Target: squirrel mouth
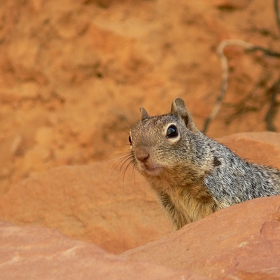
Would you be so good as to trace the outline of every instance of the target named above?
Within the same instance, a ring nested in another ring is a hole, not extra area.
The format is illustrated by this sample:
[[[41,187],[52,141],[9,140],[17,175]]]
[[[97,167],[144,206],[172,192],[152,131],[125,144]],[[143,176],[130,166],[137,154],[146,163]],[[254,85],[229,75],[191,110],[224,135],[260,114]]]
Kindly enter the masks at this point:
[[[162,167],[158,165],[153,165],[145,164],[145,163],[141,166],[142,171],[146,172],[148,175],[153,176],[157,176],[161,173],[162,169]]]

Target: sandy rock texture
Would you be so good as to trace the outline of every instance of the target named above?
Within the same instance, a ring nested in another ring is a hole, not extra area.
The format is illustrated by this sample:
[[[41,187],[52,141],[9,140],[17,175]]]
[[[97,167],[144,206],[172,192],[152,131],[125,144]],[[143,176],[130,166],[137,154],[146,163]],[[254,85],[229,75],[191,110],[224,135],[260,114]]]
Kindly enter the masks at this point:
[[[113,162],[97,163],[86,166],[70,166],[58,167],[40,175],[36,175],[13,186],[8,193],[0,199],[0,218],[18,224],[38,224],[57,229],[65,234],[74,238],[93,242],[113,253],[119,253],[154,240],[173,231],[163,211],[158,205],[155,196],[141,177],[129,170],[123,180],[123,174],[113,169],[117,162]]]
[[[0,279],[18,280],[33,279],[51,280],[67,279],[72,280],[113,279],[144,279],[151,280],[159,279],[174,280],[179,279],[198,280],[209,279],[209,278],[190,273],[186,271],[176,270],[163,266],[136,261],[131,261],[124,258],[106,252],[96,245],[71,239],[66,237],[51,229],[46,229],[35,226],[18,227],[4,222],[0,222]]]
[[[195,1],[175,0],[82,0],[78,1],[68,0],[4,0],[0,5],[0,196],[8,191],[12,183],[54,167],[64,165],[80,165],[111,158],[126,148],[128,128],[139,118],[139,106],[144,106],[151,115],[166,113],[173,99],[179,96],[184,98],[200,129],[211,110],[220,91],[221,75],[221,65],[216,52],[219,43],[225,39],[240,39],[276,51],[280,49],[279,34],[272,3],[261,0],[199,0]],[[273,86],[279,74],[279,60],[265,55],[260,52],[246,53],[240,47],[227,47],[225,52],[229,60],[229,87],[220,112],[208,131],[209,136],[218,137],[238,132],[267,130],[266,116],[274,93]],[[279,131],[280,117],[277,106],[280,96],[276,96],[271,116],[275,129]]]

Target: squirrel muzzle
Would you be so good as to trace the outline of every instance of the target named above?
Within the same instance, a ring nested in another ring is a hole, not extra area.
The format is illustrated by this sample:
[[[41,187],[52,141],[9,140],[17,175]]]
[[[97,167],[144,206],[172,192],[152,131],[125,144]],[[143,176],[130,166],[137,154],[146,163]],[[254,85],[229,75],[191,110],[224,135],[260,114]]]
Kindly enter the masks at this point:
[[[148,147],[144,146],[141,146],[135,149],[135,156],[137,163],[137,167],[141,173],[144,173],[144,175],[154,176],[158,176],[161,172],[163,167],[153,161],[149,151]]]

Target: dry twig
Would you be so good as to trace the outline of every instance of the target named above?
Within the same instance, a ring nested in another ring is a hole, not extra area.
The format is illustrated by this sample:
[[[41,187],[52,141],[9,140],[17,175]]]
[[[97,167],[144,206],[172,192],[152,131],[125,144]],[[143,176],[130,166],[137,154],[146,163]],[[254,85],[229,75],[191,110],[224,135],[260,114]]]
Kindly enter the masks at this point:
[[[218,56],[219,57],[221,61],[222,71],[222,81],[221,86],[220,95],[217,97],[216,102],[212,111],[206,120],[202,131],[205,133],[207,130],[209,126],[211,121],[215,118],[220,109],[222,101],[227,90],[228,84],[229,71],[228,68],[228,60],[224,53],[224,51],[225,47],[229,45],[233,45],[242,47],[246,49],[249,49],[255,47],[255,46],[247,42],[240,40],[223,40],[219,45],[217,50]]]
[[[219,111],[224,97],[227,90],[228,84],[229,73],[228,66],[228,60],[224,53],[224,51],[225,47],[230,46],[228,45],[241,47],[243,48],[247,51],[256,51],[258,50],[269,56],[280,58],[280,53],[272,51],[268,49],[258,46],[256,46],[252,44],[242,40],[236,40],[232,39],[230,40],[225,40],[220,43],[217,50],[218,57],[219,57],[221,61],[222,73],[222,77],[221,88],[219,96],[217,97],[216,102],[212,111],[208,117],[205,121],[204,127],[202,131],[205,133],[213,119],[215,118]]]
[[[280,16],[279,7],[278,0],[274,0],[274,8],[276,17],[276,21],[280,32]]]
[[[276,131],[275,125],[273,123],[273,119],[277,112],[277,108],[279,104],[277,104],[277,100],[276,98],[277,96],[280,92],[280,77],[272,86],[272,87],[268,89],[268,93],[271,94],[270,101],[270,105],[266,115],[265,120],[267,125],[267,129],[270,131]]]

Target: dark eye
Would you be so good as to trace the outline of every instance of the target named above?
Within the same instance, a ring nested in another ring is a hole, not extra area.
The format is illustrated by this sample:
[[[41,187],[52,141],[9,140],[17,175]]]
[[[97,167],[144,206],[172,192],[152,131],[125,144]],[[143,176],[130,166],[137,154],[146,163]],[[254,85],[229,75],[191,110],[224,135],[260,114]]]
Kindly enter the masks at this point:
[[[170,125],[167,130],[166,135],[167,138],[174,138],[178,136],[178,130],[176,126],[174,125]]]
[[[132,141],[130,135],[129,138],[128,137],[130,145],[132,145]]]

